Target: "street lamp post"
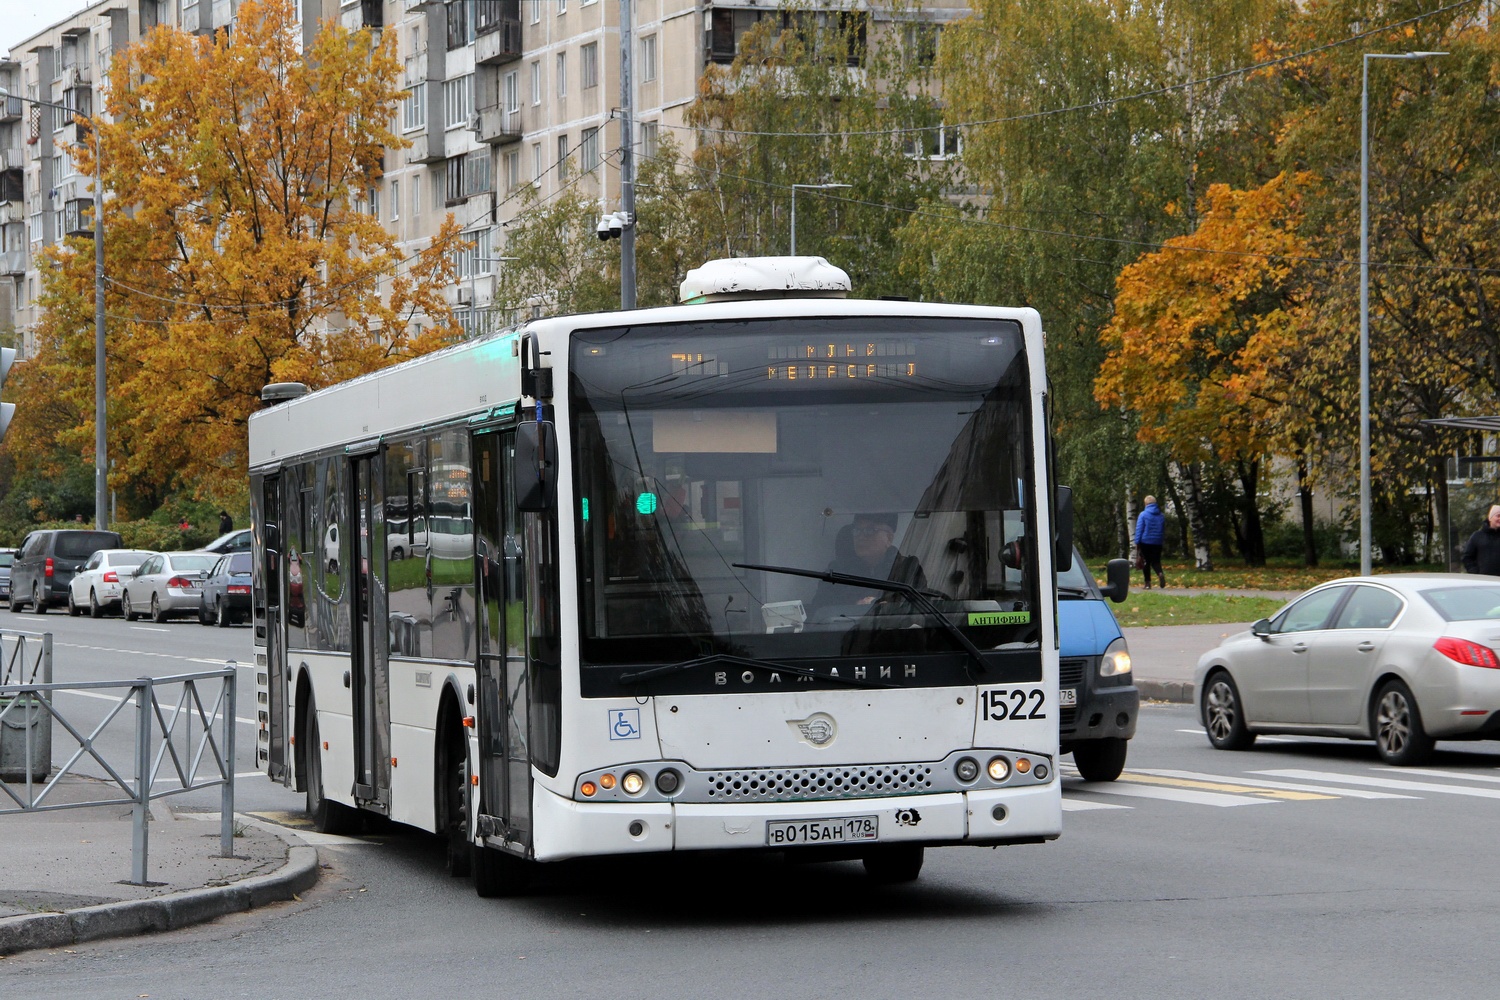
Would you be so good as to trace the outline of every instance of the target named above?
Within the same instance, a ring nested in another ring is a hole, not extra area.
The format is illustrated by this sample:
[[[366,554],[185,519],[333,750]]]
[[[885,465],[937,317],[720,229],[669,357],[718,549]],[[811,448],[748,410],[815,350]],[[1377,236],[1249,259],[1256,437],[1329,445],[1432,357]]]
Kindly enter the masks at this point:
[[[796,256],[796,197],[798,189],[819,190],[849,189],[851,185],[842,183],[799,184],[794,183],[791,188],[790,247],[790,256]]]
[[[1369,218],[1368,199],[1369,165],[1368,88],[1370,62],[1375,59],[1410,60],[1448,55],[1444,52],[1419,51],[1407,53],[1364,53],[1361,100],[1360,263],[1360,321],[1359,344],[1360,366],[1360,547],[1361,575],[1370,576],[1372,569],[1370,383],[1369,334]]]
[[[105,393],[106,387],[105,306],[102,171],[102,147],[98,126],[92,123],[89,127],[94,139],[95,152],[94,191],[95,301],[95,521],[98,530],[107,530],[109,522],[108,497],[108,472]],[[75,117],[81,117],[77,110],[68,106],[17,95],[19,100],[39,106],[64,111]],[[0,101],[10,96],[6,88],[0,88]]]

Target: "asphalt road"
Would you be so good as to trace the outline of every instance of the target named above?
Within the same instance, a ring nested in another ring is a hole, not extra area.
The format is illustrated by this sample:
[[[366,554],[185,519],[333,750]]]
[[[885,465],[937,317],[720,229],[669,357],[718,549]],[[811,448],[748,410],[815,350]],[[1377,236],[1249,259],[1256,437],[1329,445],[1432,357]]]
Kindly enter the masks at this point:
[[[446,877],[437,839],[399,829],[355,839],[317,838],[326,868],[320,885],[300,900],[177,933],[20,955],[0,961],[0,995],[22,997],[436,997],[464,993],[542,997],[1011,997],[1386,997],[1486,995],[1500,877],[1493,855],[1500,800],[1500,744],[1442,744],[1436,761],[1420,771],[1383,768],[1369,745],[1326,740],[1262,739],[1251,752],[1232,754],[1210,749],[1187,705],[1153,705],[1145,709],[1123,780],[1099,786],[1064,777],[1065,833],[1060,842],[1032,847],[931,850],[920,882],[895,888],[871,887],[856,863],[790,867],[774,857],[721,856],[574,863],[552,870],[532,895],[514,900],[480,900],[467,882]],[[174,624],[167,633],[132,633],[123,622],[55,621],[59,653],[148,643],[184,660],[248,647],[248,634]],[[295,797],[272,787],[242,795],[242,808],[295,822]],[[122,651],[112,663],[141,664]]]

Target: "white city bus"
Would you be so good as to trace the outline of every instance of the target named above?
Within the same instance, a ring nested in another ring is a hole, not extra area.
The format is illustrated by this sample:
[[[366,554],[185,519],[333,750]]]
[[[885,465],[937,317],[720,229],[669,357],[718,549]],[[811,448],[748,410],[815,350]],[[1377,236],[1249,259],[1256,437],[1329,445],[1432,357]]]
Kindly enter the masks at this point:
[[[848,277],[817,257],[713,262],[688,276],[681,306],[540,320],[307,395],[301,386],[268,387],[268,407],[250,419],[259,767],[305,794],[316,826],[337,832],[369,812],[447,837],[450,866],[471,873],[482,896],[516,891],[541,863],[582,856],[729,849],[784,850],[812,858],[859,858],[879,881],[915,879],[926,846],[1040,843],[1061,833],[1054,557],[1070,551],[1071,511],[1050,487],[1041,322],[1033,310],[842,299]]]

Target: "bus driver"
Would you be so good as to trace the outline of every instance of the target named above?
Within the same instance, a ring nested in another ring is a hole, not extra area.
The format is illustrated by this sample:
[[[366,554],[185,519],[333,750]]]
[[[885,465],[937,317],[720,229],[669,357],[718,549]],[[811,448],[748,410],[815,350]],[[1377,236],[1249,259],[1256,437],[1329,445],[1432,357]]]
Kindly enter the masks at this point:
[[[897,526],[897,515],[893,513],[862,513],[855,515],[852,528],[841,530],[835,544],[834,561],[828,566],[828,571],[906,583],[922,591],[927,585],[925,575],[917,557],[901,555],[893,543]],[[895,592],[822,582],[811,601],[814,608],[844,605],[867,605],[886,597],[894,596]]]

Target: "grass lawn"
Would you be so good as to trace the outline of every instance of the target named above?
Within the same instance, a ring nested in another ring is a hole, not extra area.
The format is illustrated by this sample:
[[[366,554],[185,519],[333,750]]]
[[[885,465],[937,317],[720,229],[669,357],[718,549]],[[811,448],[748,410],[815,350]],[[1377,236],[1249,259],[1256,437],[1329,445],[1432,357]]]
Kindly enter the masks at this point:
[[[1188,624],[1244,624],[1272,615],[1287,603],[1281,598],[1206,594],[1194,595],[1170,595],[1142,589],[1140,571],[1133,572],[1130,594],[1124,603],[1109,605],[1123,627]],[[1300,591],[1340,577],[1358,575],[1358,565],[1331,564],[1309,569],[1293,562],[1274,562],[1264,567],[1250,568],[1235,562],[1225,562],[1211,572],[1198,572],[1185,563],[1166,563],[1163,567],[1169,587],[1184,587],[1201,590],[1235,590]],[[1373,572],[1442,572],[1446,568],[1429,565],[1388,568],[1376,567]],[[1090,563],[1096,579],[1104,580],[1105,559]]]

